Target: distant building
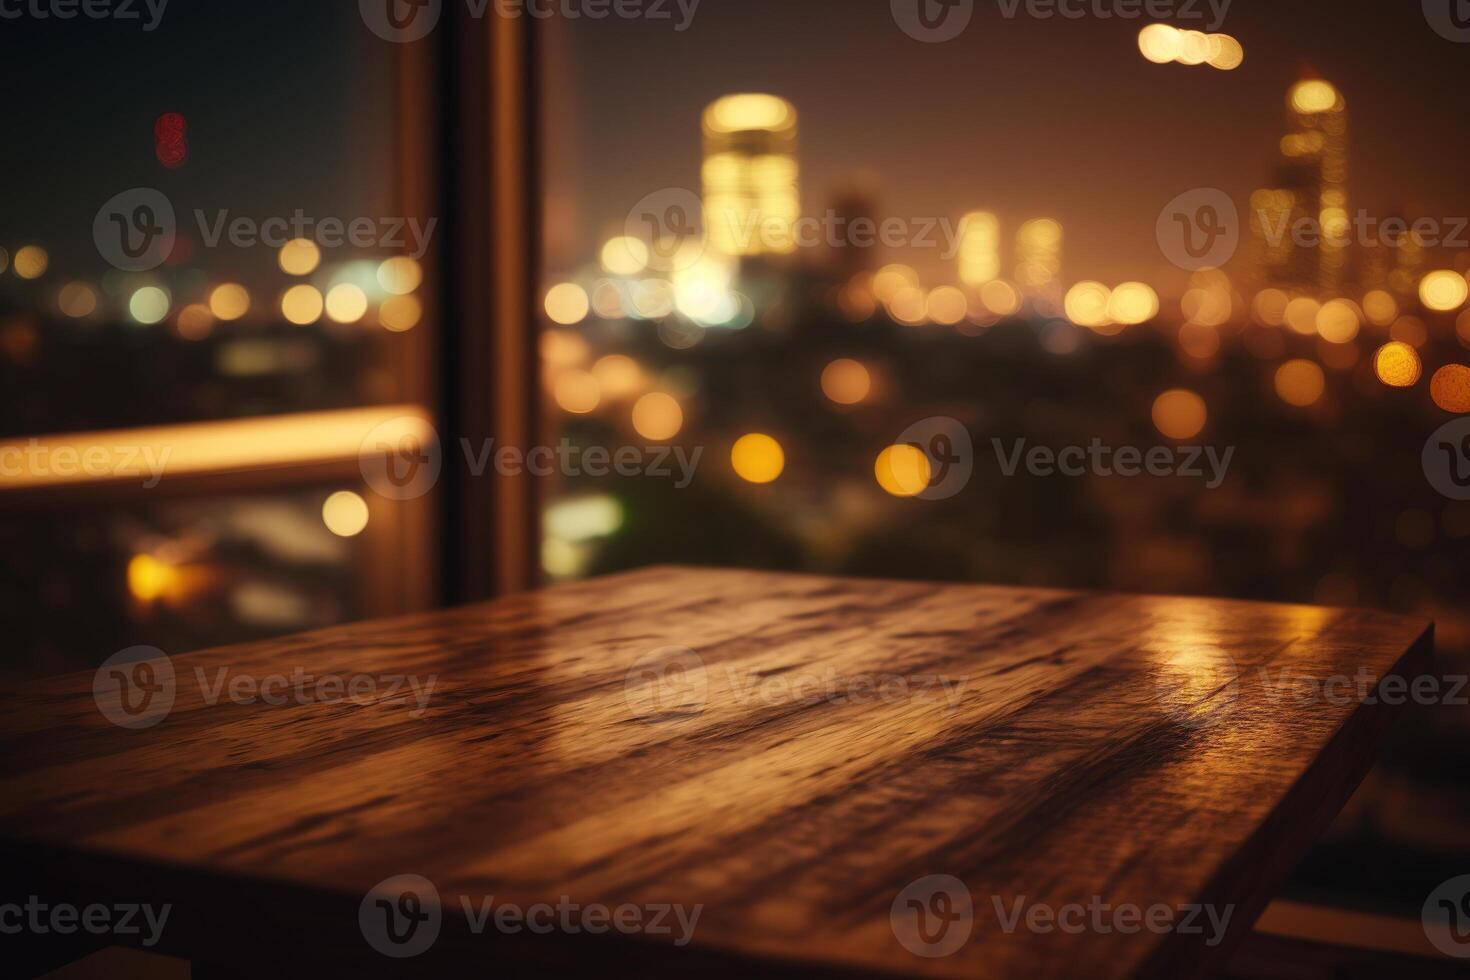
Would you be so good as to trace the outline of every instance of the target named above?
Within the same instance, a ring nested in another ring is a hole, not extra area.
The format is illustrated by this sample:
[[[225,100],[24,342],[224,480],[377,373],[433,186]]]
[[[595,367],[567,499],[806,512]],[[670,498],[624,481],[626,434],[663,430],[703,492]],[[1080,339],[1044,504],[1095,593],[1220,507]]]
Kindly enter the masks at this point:
[[[800,216],[798,169],[795,157],[798,115],[790,102],[769,94],[736,94],[720,98],[708,107],[703,115],[704,157],[702,172],[706,232],[711,249],[730,257],[793,253],[797,247],[794,225]]]

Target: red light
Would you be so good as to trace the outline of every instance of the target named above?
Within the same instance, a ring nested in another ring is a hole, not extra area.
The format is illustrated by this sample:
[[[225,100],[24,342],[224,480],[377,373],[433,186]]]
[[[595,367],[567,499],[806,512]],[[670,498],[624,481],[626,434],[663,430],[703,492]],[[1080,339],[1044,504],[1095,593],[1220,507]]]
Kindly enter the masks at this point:
[[[181,113],[171,112],[159,116],[154,125],[156,158],[168,169],[177,169],[187,161],[186,119]]]

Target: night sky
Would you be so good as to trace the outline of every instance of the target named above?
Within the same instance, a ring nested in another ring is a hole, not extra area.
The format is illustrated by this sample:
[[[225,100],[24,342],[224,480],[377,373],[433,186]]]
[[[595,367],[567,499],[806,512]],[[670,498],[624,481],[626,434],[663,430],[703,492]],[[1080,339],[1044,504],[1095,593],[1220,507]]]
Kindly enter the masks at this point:
[[[896,28],[887,0],[702,0],[690,30],[676,34],[670,21],[551,21],[545,39],[549,272],[564,271],[592,257],[599,237],[618,232],[632,203],[661,186],[698,187],[700,111],[713,98],[735,91],[770,91],[794,101],[801,115],[799,152],[804,211],[817,214],[844,185],[863,177],[878,187],[881,214],[952,218],[977,207],[999,212],[1009,234],[1027,217],[1054,216],[1067,228],[1064,279],[1151,277],[1162,263],[1152,238],[1160,205],[1192,186],[1218,186],[1242,202],[1269,178],[1285,123],[1284,93],[1308,66],[1343,89],[1351,117],[1350,207],[1446,216],[1470,214],[1470,128],[1465,122],[1470,50],[1431,31],[1416,1],[1234,0],[1222,28],[1245,44],[1246,63],[1237,71],[1147,63],[1135,44],[1143,19],[1006,19],[998,0],[977,0],[974,21],[959,39],[939,45],[915,42]],[[325,216],[391,212],[391,46],[364,29],[353,2],[172,0],[157,32],[112,22],[0,21],[7,72],[5,179],[0,185],[0,244],[47,243],[59,273],[97,274],[89,224],[102,200],[133,185],[159,186],[180,205],[266,217],[300,207]],[[165,171],[152,157],[151,122],[164,111],[183,111],[190,121],[191,162],[180,172]],[[270,257],[221,253],[209,257],[219,273],[247,270]],[[949,273],[933,253],[901,256],[937,276]]]

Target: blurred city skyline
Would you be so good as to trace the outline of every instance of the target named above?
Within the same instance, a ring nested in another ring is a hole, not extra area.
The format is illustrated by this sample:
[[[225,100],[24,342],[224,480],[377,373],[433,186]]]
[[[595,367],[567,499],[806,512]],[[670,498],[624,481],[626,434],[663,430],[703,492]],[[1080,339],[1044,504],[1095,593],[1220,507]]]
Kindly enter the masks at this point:
[[[819,215],[854,187],[872,193],[880,216],[957,220],[974,209],[997,213],[1007,240],[1026,219],[1051,216],[1066,228],[1064,279],[1148,280],[1170,289],[1186,278],[1161,255],[1153,234],[1161,207],[1186,189],[1215,186],[1230,195],[1245,218],[1253,191],[1272,184],[1288,119],[1288,92],[1300,78],[1317,74],[1340,88],[1350,109],[1348,210],[1445,218],[1470,213],[1470,194],[1443,160],[1461,158],[1470,147],[1452,92],[1463,89],[1467,51],[1433,33],[1417,4],[1345,7],[1312,0],[1287,7],[1236,0],[1219,30],[1241,40],[1246,60],[1236,71],[1148,62],[1139,51],[1138,34],[1149,19],[1005,16],[999,4],[978,2],[970,28],[947,44],[920,43],[901,33],[886,4],[843,5],[837,22],[825,3],[780,6],[753,0],[734,11],[710,2],[687,32],[666,39],[654,24],[635,22],[550,22],[547,70],[548,266],[574,268],[621,228],[632,205],[660,187],[700,188],[699,116],[708,104],[734,91],[768,92],[791,101],[801,117],[797,148],[802,215]],[[882,259],[912,264],[927,280],[953,282],[953,261],[934,248],[887,251]],[[647,82],[661,71],[670,81],[651,90]],[[1378,44],[1371,56],[1361,48],[1369,36]]]

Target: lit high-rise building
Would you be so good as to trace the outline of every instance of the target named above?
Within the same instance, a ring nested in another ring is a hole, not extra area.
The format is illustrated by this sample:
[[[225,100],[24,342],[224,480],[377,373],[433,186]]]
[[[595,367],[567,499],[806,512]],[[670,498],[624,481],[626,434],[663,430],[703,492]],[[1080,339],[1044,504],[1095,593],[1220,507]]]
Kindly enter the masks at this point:
[[[999,278],[1001,274],[1000,236],[1001,232],[999,220],[994,213],[977,211],[969,213],[962,218],[958,260],[960,281],[967,286],[979,287]]]
[[[1063,230],[1059,222],[1049,218],[1040,218],[1025,222],[1017,231],[1015,279],[1026,295],[1049,295],[1058,291],[1058,283],[1061,273]]]
[[[790,102],[769,94],[736,94],[720,98],[707,108],[703,117],[704,148],[703,181],[706,235],[711,249],[730,256],[792,253],[796,247],[794,226],[800,215],[798,171],[796,160],[797,112]]]
[[[1282,139],[1281,148],[1287,167],[1299,177],[1291,183],[1306,192],[1302,203],[1304,211],[1317,219],[1321,230],[1321,242],[1318,247],[1314,286],[1326,294],[1341,292],[1350,254],[1347,242],[1350,226],[1347,196],[1348,158],[1348,120],[1345,99],[1333,85],[1321,79],[1309,79],[1297,83],[1288,94],[1290,132]]]

